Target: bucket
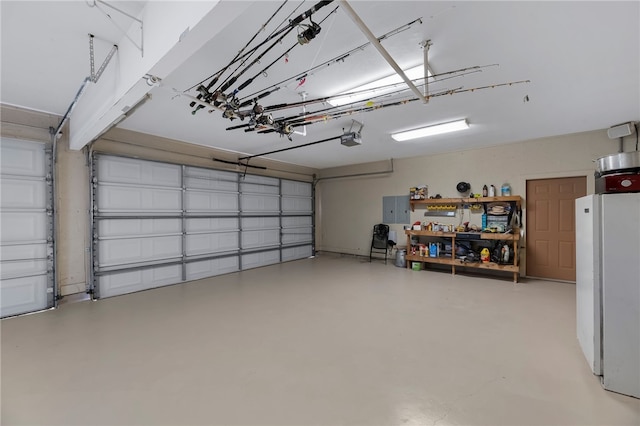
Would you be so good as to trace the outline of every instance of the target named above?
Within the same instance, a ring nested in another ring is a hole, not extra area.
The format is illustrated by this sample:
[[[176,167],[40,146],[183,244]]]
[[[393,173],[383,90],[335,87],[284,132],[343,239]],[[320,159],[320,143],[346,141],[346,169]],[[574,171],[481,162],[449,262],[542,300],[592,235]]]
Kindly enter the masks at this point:
[[[396,251],[396,253],[395,266],[405,268],[406,266],[406,250],[402,249]]]

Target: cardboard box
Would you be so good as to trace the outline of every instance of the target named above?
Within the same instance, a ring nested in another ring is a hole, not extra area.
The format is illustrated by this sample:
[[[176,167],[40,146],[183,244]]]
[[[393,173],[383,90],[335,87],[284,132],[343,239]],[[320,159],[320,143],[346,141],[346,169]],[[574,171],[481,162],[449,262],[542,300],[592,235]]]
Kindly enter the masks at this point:
[[[410,199],[413,200],[423,200],[427,199],[428,195],[428,187],[427,185],[423,185],[421,186],[411,187],[410,190]]]

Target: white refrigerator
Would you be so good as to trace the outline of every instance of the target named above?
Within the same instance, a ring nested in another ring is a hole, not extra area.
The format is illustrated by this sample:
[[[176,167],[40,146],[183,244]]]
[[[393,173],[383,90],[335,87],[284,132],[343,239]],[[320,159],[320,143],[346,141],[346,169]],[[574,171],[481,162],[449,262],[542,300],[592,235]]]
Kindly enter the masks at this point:
[[[594,374],[600,376],[604,389],[640,398],[640,193],[590,194],[576,200],[576,286],[577,336],[583,352]]]

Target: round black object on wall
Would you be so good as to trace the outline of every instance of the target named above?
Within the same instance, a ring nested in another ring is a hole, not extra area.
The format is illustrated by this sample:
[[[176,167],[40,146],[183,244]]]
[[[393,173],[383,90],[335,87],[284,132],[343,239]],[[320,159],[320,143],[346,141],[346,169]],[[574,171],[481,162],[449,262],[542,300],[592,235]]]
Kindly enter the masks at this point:
[[[460,193],[465,193],[469,191],[470,189],[471,188],[469,183],[465,182],[459,182],[456,187],[457,191]]]

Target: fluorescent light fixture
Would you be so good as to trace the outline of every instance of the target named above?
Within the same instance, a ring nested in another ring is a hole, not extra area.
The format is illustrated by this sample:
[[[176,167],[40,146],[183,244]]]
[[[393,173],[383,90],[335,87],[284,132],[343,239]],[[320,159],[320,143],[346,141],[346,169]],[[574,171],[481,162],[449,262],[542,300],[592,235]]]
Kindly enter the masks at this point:
[[[414,139],[461,130],[469,128],[469,126],[466,119],[456,121],[438,124],[402,132],[394,133],[390,136],[395,140],[400,142]]]
[[[363,92],[354,95],[342,96],[339,94],[327,101],[333,106],[339,106],[368,99],[368,98],[400,90],[398,87],[388,86],[404,82],[398,74],[394,74],[389,76],[357,87],[342,93]],[[424,78],[424,66],[420,65],[404,71],[407,76],[410,80],[414,80]],[[431,77],[431,71],[427,74]]]

